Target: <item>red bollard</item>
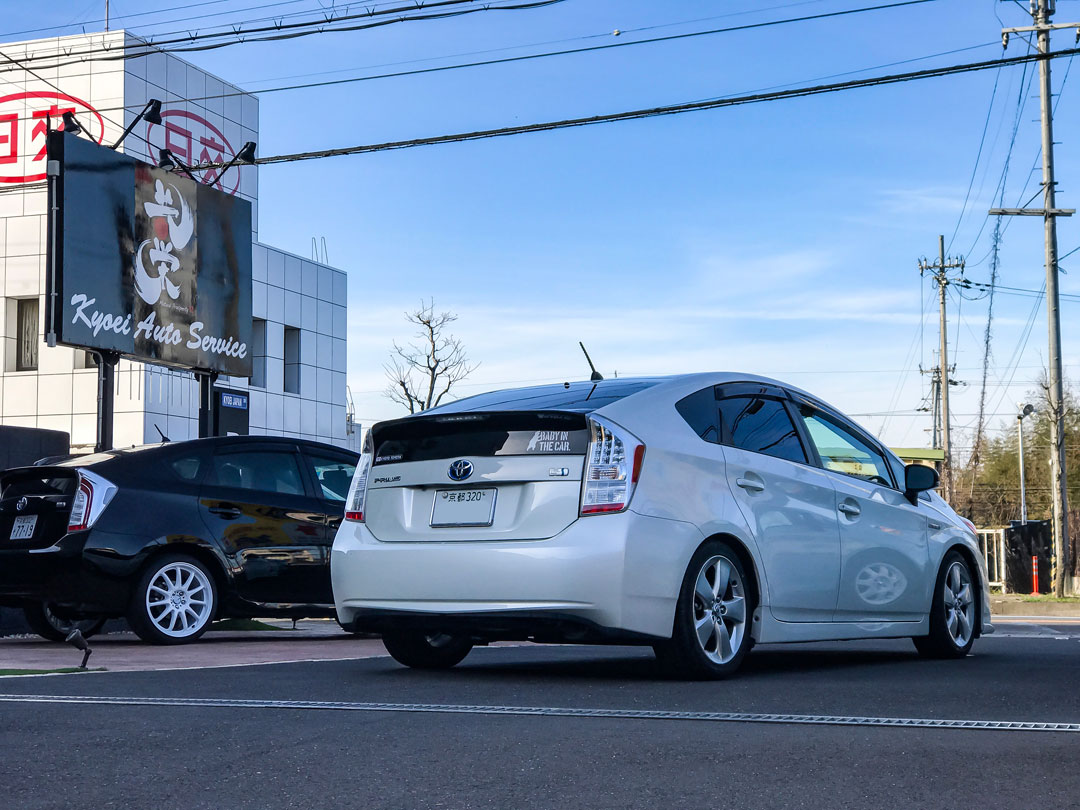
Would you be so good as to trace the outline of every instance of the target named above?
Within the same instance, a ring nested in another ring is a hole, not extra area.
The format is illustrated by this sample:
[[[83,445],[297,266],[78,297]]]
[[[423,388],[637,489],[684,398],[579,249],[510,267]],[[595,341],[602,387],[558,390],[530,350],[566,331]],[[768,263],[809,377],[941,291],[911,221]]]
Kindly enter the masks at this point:
[[[1039,595],[1038,574],[1038,557],[1033,555],[1032,558],[1032,595]]]

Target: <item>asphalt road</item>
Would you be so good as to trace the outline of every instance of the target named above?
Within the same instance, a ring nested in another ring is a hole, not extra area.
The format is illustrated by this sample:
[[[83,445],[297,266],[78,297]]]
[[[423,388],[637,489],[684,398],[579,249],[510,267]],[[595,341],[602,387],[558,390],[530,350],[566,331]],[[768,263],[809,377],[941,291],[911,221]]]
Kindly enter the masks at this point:
[[[501,647],[475,650],[457,670],[438,674],[405,670],[386,658],[158,672],[122,672],[0,680],[0,693],[26,697],[0,699],[0,773],[5,808],[136,807],[205,808],[828,808],[1073,806],[1080,798],[1080,724],[1072,731],[875,726],[858,717],[1080,723],[1080,626],[1005,626],[999,636],[981,639],[970,659],[949,662],[921,661],[907,641],[759,647],[738,678],[720,683],[680,683],[660,679],[649,653],[629,648]],[[753,714],[740,721],[720,712]],[[136,705],[101,703],[107,697]]]

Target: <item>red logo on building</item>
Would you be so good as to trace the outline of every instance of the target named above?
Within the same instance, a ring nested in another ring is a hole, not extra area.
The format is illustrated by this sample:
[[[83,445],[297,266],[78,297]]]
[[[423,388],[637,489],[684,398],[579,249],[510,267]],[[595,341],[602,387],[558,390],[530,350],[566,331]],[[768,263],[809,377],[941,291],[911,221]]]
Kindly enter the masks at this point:
[[[207,163],[223,163],[231,159],[236,152],[219,129],[201,116],[185,110],[162,109],[162,125],[148,123],[145,138],[149,153],[156,162],[158,149],[167,148],[183,163],[189,167]],[[235,167],[222,178],[219,169],[205,170],[199,177],[204,183],[234,195],[239,188],[240,174]]]
[[[52,91],[33,91],[0,96],[0,183],[19,183],[46,180],[46,134],[49,126],[55,129],[63,130],[62,115],[67,112],[73,113],[83,128],[98,144],[104,139],[104,122],[101,115],[85,101],[63,93]]]

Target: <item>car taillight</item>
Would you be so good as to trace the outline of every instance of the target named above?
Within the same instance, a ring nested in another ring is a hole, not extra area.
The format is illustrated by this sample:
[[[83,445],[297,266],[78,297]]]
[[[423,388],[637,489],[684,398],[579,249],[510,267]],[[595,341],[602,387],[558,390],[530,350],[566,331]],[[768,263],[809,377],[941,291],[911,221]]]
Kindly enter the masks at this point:
[[[354,472],[346,502],[345,519],[349,521],[364,522],[364,514],[368,476],[373,456],[373,449],[371,433],[369,430],[363,446],[361,457]]]
[[[102,477],[86,470],[78,470],[78,484],[69,515],[68,532],[81,531],[91,528],[109,504],[117,490],[116,486]]]
[[[592,416],[589,420],[590,440],[584,470],[580,514],[587,515],[622,512],[628,507],[641,470],[646,445],[629,432],[600,417]]]
[[[965,526],[970,530],[973,535],[978,536],[978,532],[974,523],[966,518],[960,517]]]

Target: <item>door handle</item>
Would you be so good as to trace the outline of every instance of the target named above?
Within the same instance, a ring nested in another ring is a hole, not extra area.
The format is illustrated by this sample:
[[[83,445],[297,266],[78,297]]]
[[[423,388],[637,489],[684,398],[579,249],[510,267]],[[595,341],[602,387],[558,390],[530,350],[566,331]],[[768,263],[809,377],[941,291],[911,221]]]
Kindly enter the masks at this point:
[[[241,514],[240,510],[236,506],[229,504],[223,504],[216,507],[209,507],[208,512],[224,519],[232,520],[239,518]]]
[[[859,506],[851,503],[841,502],[837,507],[840,512],[853,517],[861,514],[861,510]]]
[[[940,530],[942,528],[942,524],[937,522],[930,521],[928,524],[929,528],[936,530]]]
[[[761,481],[748,478],[738,478],[736,481],[737,486],[746,490],[760,492],[765,489],[765,484]]]

